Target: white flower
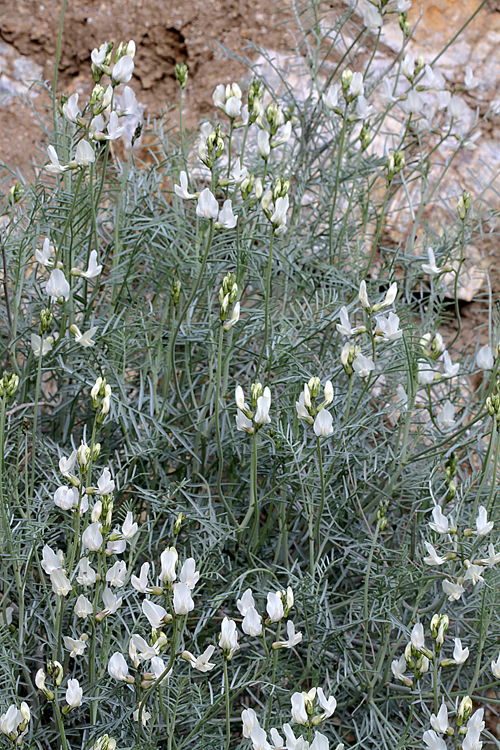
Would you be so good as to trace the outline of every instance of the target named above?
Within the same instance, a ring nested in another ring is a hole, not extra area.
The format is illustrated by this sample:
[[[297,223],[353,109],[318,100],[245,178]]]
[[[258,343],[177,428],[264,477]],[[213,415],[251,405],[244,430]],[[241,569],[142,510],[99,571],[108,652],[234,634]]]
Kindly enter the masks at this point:
[[[493,529],[494,523],[493,521],[487,522],[487,511],[484,506],[480,506],[476,520],[476,527],[478,535],[485,535],[489,533]]]
[[[138,577],[134,575],[131,576],[131,583],[134,588],[140,592],[146,594],[151,592],[151,590],[148,586],[148,575],[150,564],[146,562],[141,566],[140,576]]]
[[[165,618],[167,614],[166,610],[162,606],[158,605],[147,599],[142,602],[142,610],[145,616],[146,616],[152,627],[158,629],[165,623]]]
[[[464,740],[462,742],[462,750],[481,750],[483,743],[480,739],[480,731],[476,727],[472,726],[467,728],[467,733]]]
[[[68,636],[64,636],[63,640],[65,648],[70,652],[70,657],[76,658],[76,657],[84,654],[87,643],[83,640],[78,639],[74,639]]]
[[[181,654],[182,658],[189,662],[191,666],[201,672],[207,672],[211,670],[216,666],[214,663],[210,663],[210,659],[215,651],[215,646],[209,645],[203,653],[197,657],[188,651],[185,651]]]
[[[247,614],[248,610],[255,607],[255,602],[253,596],[252,591],[249,587],[244,593],[241,598],[237,600],[237,607],[240,613],[243,617]]]
[[[443,702],[437,714],[437,716],[433,713],[431,716],[430,721],[431,727],[437,732],[442,734],[446,733],[447,729],[449,728],[448,717],[448,710],[446,704]]]
[[[75,603],[74,612],[78,618],[84,619],[93,614],[93,605],[84,595],[80,595]]]
[[[448,519],[442,512],[440,506],[436,505],[432,512],[433,522],[430,522],[429,525],[431,529],[438,533],[443,534],[449,533],[449,523]]]
[[[500,554],[495,552],[494,544],[490,543],[488,547],[488,557],[480,560],[481,564],[491,568],[495,566],[500,560]]]
[[[337,702],[335,698],[331,695],[327,700],[322,688],[318,687],[316,695],[318,699],[319,704],[323,710],[322,720],[323,720],[332,716],[337,706]]]
[[[367,311],[371,311],[371,306],[367,294],[366,282],[363,279],[360,284],[358,297],[361,304]]]
[[[61,486],[56,491],[54,495],[54,504],[64,510],[71,510],[78,504],[78,490],[74,487]]]
[[[394,659],[391,663],[391,670],[395,678],[401,680],[407,667],[406,659],[403,653],[399,659]]]
[[[358,96],[356,103],[356,114],[359,119],[364,120],[368,119],[374,110],[373,106],[369,105],[365,97],[363,96]]]
[[[441,738],[438,735],[435,730],[427,730],[423,735],[423,739],[424,743],[428,746],[429,750],[447,750],[446,742]]]
[[[172,583],[176,578],[176,567],[178,559],[178,553],[174,547],[169,548],[167,547],[161,554],[160,558],[161,566],[161,572],[159,576],[163,583]]]
[[[469,647],[462,648],[461,638],[455,638],[454,641],[455,644],[453,654],[453,659],[456,664],[462,664],[468,659],[469,655]]]
[[[65,695],[65,699],[70,708],[76,708],[80,706],[83,698],[83,689],[81,688],[77,679],[69,679]]]
[[[92,64],[98,67],[102,65],[105,61],[107,53],[108,47],[108,43],[106,42],[98,49],[94,48],[91,54],[91,58]]]
[[[127,116],[133,116],[139,114],[137,102],[135,93],[131,87],[125,86],[122,94],[120,100],[120,104],[119,108],[122,115]]]
[[[308,721],[308,716],[306,708],[304,694],[297,692],[291,696],[292,711],[292,719],[294,723],[302,725],[307,725]]]
[[[234,119],[240,115],[241,111],[242,104],[241,99],[234,96],[230,96],[225,103],[225,109],[226,115],[232,119]]]
[[[330,747],[328,738],[317,730],[315,733],[314,739],[310,746],[310,750],[329,750]]]
[[[269,157],[271,148],[270,145],[270,139],[269,132],[263,129],[259,131],[257,138],[257,149],[258,153],[262,158],[266,159]]]
[[[455,583],[451,581],[447,580],[443,580],[442,585],[443,592],[448,596],[448,601],[458,601],[464,592],[466,590],[459,583]]]
[[[441,430],[445,430],[449,429],[455,425],[455,421],[454,417],[455,413],[455,408],[451,402],[447,399],[442,410],[438,414],[436,419],[437,423]]]
[[[424,562],[428,565],[442,565],[446,561],[446,557],[439,557],[435,549],[432,544],[426,541],[424,543],[430,556],[424,558]]]
[[[236,650],[239,649],[238,638],[238,634],[235,621],[224,616],[221,626],[221,632],[219,638],[219,645],[225,654],[226,658],[230,659]]]
[[[323,101],[328,110],[333,110],[338,107],[338,98],[339,88],[338,84],[334,84],[329,87],[327,91],[323,95]]]
[[[174,183],[174,190],[176,195],[184,199],[189,200],[196,199],[198,194],[193,194],[189,193],[188,188],[188,181],[187,174],[183,169],[180,173],[180,186]]]
[[[467,729],[469,729],[474,726],[479,732],[483,731],[485,727],[485,723],[483,719],[484,715],[484,709],[481,708],[476,710],[469,720],[467,724]]]
[[[230,178],[230,182],[234,184],[238,184],[242,182],[247,177],[248,171],[246,167],[242,166],[239,159],[237,159],[235,164],[231,171]]]
[[[370,30],[375,31],[383,26],[383,21],[382,17],[378,10],[370,3],[369,3],[364,6],[363,11],[363,18],[365,26]]]
[[[77,581],[80,585],[89,586],[95,584],[96,580],[96,572],[90,565],[88,558],[81,558],[79,562],[79,573],[77,577]]]
[[[106,581],[112,586],[117,587],[121,587],[124,585],[127,572],[126,562],[122,561],[117,561],[106,573]]]
[[[252,434],[254,431],[253,421],[246,417],[246,416],[242,411],[238,409],[236,416],[236,427],[238,431],[243,431],[249,433],[247,434]]]
[[[45,289],[46,293],[50,296],[53,301],[57,301],[61,298],[63,298],[67,301],[69,300],[70,292],[70,287],[63,272],[59,269],[54,269],[51,274],[46,284]]]
[[[231,229],[235,227],[237,223],[238,217],[233,212],[232,207],[232,203],[231,199],[226,199],[228,200],[224,201],[223,207],[219,212],[218,218],[215,226],[218,228],[224,228]]]
[[[450,99],[448,104],[447,109],[448,114],[451,118],[461,120],[465,112],[465,104],[463,100],[456,95],[452,95]]]
[[[48,237],[43,242],[42,250],[35,249],[35,259],[42,265],[46,267],[52,264],[52,254],[54,251],[54,246],[50,245],[50,241]]]
[[[349,87],[348,93],[351,98],[355,98],[364,95],[364,91],[363,74],[359,72],[354,72]]]
[[[401,71],[403,75],[411,81],[414,77],[415,73],[415,55],[409,51],[405,56],[402,63],[401,67]]]
[[[257,399],[257,407],[256,412],[254,416],[254,421],[256,425],[261,425],[270,423],[271,421],[269,414],[271,399],[270,389],[267,386],[262,393],[264,394]]]
[[[179,574],[179,580],[187,585],[189,589],[193,590],[198,582],[200,575],[199,571],[196,571],[196,564],[194,558],[187,558],[184,563]]]
[[[481,574],[483,572],[483,568],[480,566],[475,564],[471,564],[469,560],[465,560],[465,566],[468,568],[464,577],[464,581],[470,580],[474,587],[478,583],[484,581],[484,579]]]
[[[296,645],[301,642],[303,637],[302,632],[296,632],[294,623],[290,619],[287,622],[287,634],[288,636],[287,640],[282,641],[278,641],[272,645],[274,649],[281,648],[286,648],[291,649]]]
[[[438,91],[443,90],[445,85],[445,80],[440,70],[438,69],[433,70],[429,64],[426,64],[424,69],[425,73],[424,77],[419,81],[419,85],[421,85],[429,89],[434,89]]]
[[[123,83],[128,83],[132,78],[134,67],[134,63],[132,57],[128,55],[123,55],[113,67],[111,75],[112,81],[117,85]]]
[[[472,70],[470,66],[466,66],[465,68],[464,87],[469,90],[477,87],[479,83],[479,80],[475,78]]]
[[[55,570],[62,569],[61,561],[57,554],[46,544],[43,548],[41,565],[45,572],[49,575]]]
[[[318,413],[314,421],[313,426],[314,431],[317,437],[328,437],[332,435],[334,431],[333,426],[333,416],[327,409],[323,408]]]
[[[418,623],[414,625],[411,634],[411,642],[413,647],[419,651],[424,647],[424,631],[422,623]]]
[[[404,105],[405,111],[410,114],[410,113],[415,114],[421,113],[424,105],[423,100],[419,92],[415,89],[411,89],[408,93],[406,101]]]
[[[267,734],[265,730],[259,726],[253,728],[250,732],[250,738],[252,741],[253,746],[253,750],[272,750],[267,740]]]
[[[289,199],[287,194],[285,197],[278,197],[275,203],[274,212],[271,217],[271,222],[274,226],[275,231],[278,233],[284,233],[286,230],[287,213],[289,206]]]
[[[491,347],[485,344],[478,352],[476,359],[476,366],[484,371],[492,370],[494,366],[494,362],[493,353]]]
[[[424,360],[418,360],[418,383],[421,385],[431,385],[434,381],[434,372],[428,363]]]
[[[95,342],[92,337],[97,333],[98,327],[94,327],[90,328],[87,332],[83,334],[80,330],[77,325],[74,324],[69,327],[71,332],[75,337],[75,342],[79,344],[84,348],[95,346]]]
[[[285,734],[286,738],[286,746],[287,750],[308,750],[307,747],[302,737],[296,738],[290,725],[287,723],[283,725],[283,730]]]
[[[180,582],[174,585],[174,589],[173,604],[174,610],[177,615],[185,615],[194,609],[194,602],[191,595],[191,590],[184,582]]]
[[[115,482],[111,478],[110,470],[107,466],[103,471],[103,472],[97,483],[98,492],[99,496],[111,494],[115,488]]]
[[[52,145],[47,148],[47,153],[51,162],[50,164],[45,167],[45,170],[53,174],[62,174],[69,168],[68,165],[61,165],[58,158],[55,148]]]
[[[224,322],[224,330],[227,331],[231,329],[240,319],[240,302],[238,301],[234,305],[231,317]]]
[[[104,606],[104,610],[100,613],[102,617],[111,614],[115,614],[119,607],[121,606],[123,599],[122,597],[117,598],[116,596],[109,587],[106,587],[102,594],[102,599]]]
[[[219,212],[219,207],[217,201],[209,188],[205,188],[199,195],[197,204],[196,213],[200,218],[211,219],[217,219]]]
[[[116,652],[110,657],[107,668],[109,675],[113,678],[120,681],[128,681],[129,674],[128,670],[128,666],[126,660],[120,652]]]
[[[454,377],[458,372],[460,368],[460,364],[453,364],[453,363],[449,354],[446,350],[443,354],[444,366],[444,377]]]
[[[262,617],[258,613],[253,606],[249,607],[246,613],[242,622],[242,628],[243,632],[247,635],[256,637],[262,635]]]
[[[86,140],[82,139],[78,143],[75,154],[75,161],[78,166],[85,168],[91,163],[95,162],[95,153],[93,148]]]
[[[131,539],[136,534],[138,530],[138,526],[136,522],[133,522],[133,515],[131,511],[128,511],[125,518],[124,522],[122,525],[121,534],[123,539]]]
[[[436,264],[434,252],[431,246],[427,249],[429,264],[422,264],[422,271],[430,275],[439,274],[445,271],[445,267],[438,267]]]
[[[64,573],[62,569],[55,569],[51,572],[50,577],[53,591],[56,595],[61,596],[65,596],[69,594],[72,589],[71,583]]]
[[[118,139],[122,135],[124,131],[124,127],[119,125],[119,120],[117,112],[113,111],[110,115],[110,118],[106,129],[107,133],[102,135],[103,140],[114,140]]]
[[[451,93],[448,91],[437,91],[437,106],[438,110],[442,110],[447,108],[450,102],[451,98]]]
[[[59,461],[59,469],[62,475],[67,478],[72,474],[75,464],[77,455],[77,451],[73,450],[69,457],[62,456]]]
[[[491,670],[495,678],[499,679],[500,681],[500,656],[499,654],[496,661],[492,661],[491,666]]]
[[[390,312],[387,318],[383,316],[379,316],[376,321],[375,335],[386,341],[391,342],[395,341],[402,337],[403,333],[399,328],[400,319],[395,313]]]
[[[86,272],[81,272],[80,275],[88,279],[97,278],[95,277],[99,276],[102,270],[102,265],[97,265],[97,252],[93,249],[90,254],[88,267]]]
[[[282,599],[280,595],[273,592],[269,592],[267,596],[267,603],[266,608],[269,618],[270,622],[277,622],[281,620],[284,615],[284,611]]]
[[[368,377],[371,372],[375,369],[375,365],[372,359],[362,354],[358,354],[354,360],[352,364],[353,369],[358,375],[358,376],[363,378]]]
[[[398,97],[393,96],[394,84],[389,78],[384,78],[381,91],[380,91],[379,95],[382,102],[386,107],[389,104],[398,100]]]
[[[69,97],[67,102],[63,106],[63,115],[68,121],[76,124],[81,113],[78,107],[78,102],[79,94],[75,93]]]
[[[95,552],[99,551],[101,549],[103,542],[103,538],[100,529],[100,524],[97,522],[89,525],[82,534],[82,545],[83,549],[88,549]]]
[[[259,722],[256,714],[253,709],[243,709],[241,716],[243,726],[242,728],[243,738],[250,738],[250,733],[253,728],[259,726]]]
[[[346,336],[350,336],[355,334],[358,332],[358,328],[352,328],[349,318],[347,307],[343,306],[340,310],[339,315],[340,319],[340,323],[337,323],[336,326],[338,332]],[[366,285],[365,288],[366,291]]]

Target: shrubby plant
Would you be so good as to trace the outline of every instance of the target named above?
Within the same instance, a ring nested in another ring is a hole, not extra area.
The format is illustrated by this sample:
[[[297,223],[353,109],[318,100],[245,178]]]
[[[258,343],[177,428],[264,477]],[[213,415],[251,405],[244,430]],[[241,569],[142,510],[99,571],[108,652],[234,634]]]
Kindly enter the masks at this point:
[[[4,201],[3,377],[0,381],[2,744],[32,748],[232,748],[320,750],[355,746],[477,750],[494,736],[485,721],[485,703],[496,704],[500,677],[497,550],[500,388],[497,320],[490,319],[488,345],[460,356],[450,327],[454,313],[460,333],[459,282],[467,245],[492,217],[474,209],[479,200],[458,184],[456,212],[441,236],[423,221],[424,208],[436,204],[447,169],[437,150],[444,143],[456,155],[475,139],[477,124],[465,126],[460,92],[450,90],[438,68],[408,52],[410,1],[390,1],[354,6],[334,23],[316,1],[294,9],[304,48],[308,94],[299,100],[285,78],[281,98],[261,80],[216,86],[214,115],[197,135],[156,123],[157,146],[143,164],[133,147],[141,129],[133,84],[135,44],[103,45],[91,53],[94,88],[88,103],[73,95],[54,102],[54,127],[38,181],[12,190]],[[372,68],[383,27],[393,16],[400,22],[401,52],[383,76]],[[135,126],[127,161],[111,157],[110,143],[121,138]],[[409,232],[394,241],[384,233],[404,215],[411,218]],[[189,71],[180,64],[176,69],[181,105]],[[370,50],[366,63],[354,70],[361,49]],[[344,50],[331,62],[331,48]]]

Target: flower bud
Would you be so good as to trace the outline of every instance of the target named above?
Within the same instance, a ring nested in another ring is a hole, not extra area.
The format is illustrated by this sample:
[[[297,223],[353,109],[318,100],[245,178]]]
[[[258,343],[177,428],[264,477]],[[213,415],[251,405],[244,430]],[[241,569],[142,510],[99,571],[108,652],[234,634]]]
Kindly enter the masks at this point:
[[[465,696],[462,700],[459,706],[456,719],[456,723],[457,727],[460,727],[468,721],[472,713],[473,707],[472,701],[469,696]]]
[[[352,71],[348,69],[347,69],[343,71],[341,78],[342,87],[344,94],[345,96],[347,92],[351,83],[353,75]]]
[[[52,679],[55,685],[58,687],[61,685],[63,677],[63,668],[61,664],[57,661],[50,661],[47,665],[47,671],[49,675]]]
[[[175,77],[179,82],[181,89],[183,89],[186,87],[188,78],[188,68],[186,64],[175,64]]]
[[[251,385],[251,398],[254,408],[256,407],[258,398],[262,396],[263,390],[261,383],[255,383]]]

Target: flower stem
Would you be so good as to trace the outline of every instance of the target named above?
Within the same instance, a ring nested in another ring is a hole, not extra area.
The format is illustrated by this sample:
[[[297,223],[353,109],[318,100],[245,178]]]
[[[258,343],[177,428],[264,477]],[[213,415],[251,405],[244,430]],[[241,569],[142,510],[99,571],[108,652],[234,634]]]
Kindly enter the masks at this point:
[[[229,750],[230,740],[230,696],[229,687],[228,672],[227,659],[225,656],[223,661],[224,675],[225,702],[226,718],[226,737],[225,750]]]
[[[265,320],[264,337],[262,347],[257,364],[255,377],[257,378],[259,373],[260,368],[263,357],[266,350],[269,332],[269,304],[271,289],[271,275],[273,255],[274,228],[271,233],[266,279],[265,304],[265,310],[264,314]],[[269,366],[271,362],[271,356],[269,356]]]

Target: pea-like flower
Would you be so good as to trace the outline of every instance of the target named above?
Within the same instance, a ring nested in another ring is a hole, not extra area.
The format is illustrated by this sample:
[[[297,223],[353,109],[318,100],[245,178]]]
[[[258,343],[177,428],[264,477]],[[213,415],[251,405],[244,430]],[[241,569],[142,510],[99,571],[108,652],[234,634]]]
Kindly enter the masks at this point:
[[[216,666],[214,663],[210,663],[210,659],[215,651],[215,646],[209,645],[202,654],[196,657],[189,651],[184,651],[181,655],[181,657],[190,663],[191,667],[201,672],[207,672],[211,670]]]
[[[194,609],[194,602],[191,595],[191,590],[184,582],[180,582],[174,585],[173,605],[175,613],[178,615],[185,615]]]
[[[50,296],[53,301],[59,301],[60,299],[69,300],[70,292],[70,287],[63,272],[59,269],[54,269],[51,274],[45,286],[45,292]]]
[[[253,606],[248,608],[248,609],[243,619],[242,624],[242,629],[245,634],[250,636],[259,637],[262,633],[262,618]]]

